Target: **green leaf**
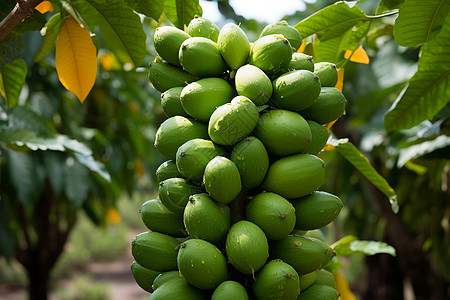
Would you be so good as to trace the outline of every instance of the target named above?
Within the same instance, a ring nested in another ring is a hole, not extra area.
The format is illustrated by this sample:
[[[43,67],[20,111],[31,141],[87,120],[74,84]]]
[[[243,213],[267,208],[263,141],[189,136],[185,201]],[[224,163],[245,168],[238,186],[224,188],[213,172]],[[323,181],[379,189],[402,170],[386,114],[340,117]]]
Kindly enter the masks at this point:
[[[440,135],[434,139],[417,144],[400,150],[397,165],[399,168],[405,165],[409,161],[423,156],[427,154],[431,153],[436,150],[445,148],[450,146],[450,136],[444,135]]]
[[[423,46],[418,65],[418,70],[410,80],[408,85],[404,91],[393,104],[385,117],[384,124],[387,131],[409,128],[418,124],[424,120],[433,116],[439,112],[446,104],[449,100],[450,94],[450,17],[448,17],[445,22],[440,33],[432,40]]]
[[[391,255],[396,257],[396,249],[384,242],[374,241],[359,240],[354,236],[349,235],[341,239],[336,242],[331,246],[336,252],[336,256],[351,255],[356,254],[373,255],[383,253]]]
[[[22,49],[24,48],[24,42],[22,38],[22,35],[14,31],[12,31],[0,44],[0,67],[10,63],[17,59],[21,56]]]
[[[171,22],[177,27],[183,30],[185,25],[188,26],[190,21],[196,16],[194,15],[202,16],[202,9],[199,3],[199,0],[163,0],[164,4],[164,13]]]
[[[8,108],[12,108],[17,104],[19,96],[25,82],[27,71],[27,67],[26,62],[21,59],[17,59],[1,67],[0,68],[0,94],[5,98],[6,102]]]
[[[27,128],[33,131],[40,136],[48,136],[56,134],[56,130],[53,125],[48,119],[41,115],[37,113],[28,106],[17,106],[8,111],[9,122],[10,122],[9,126],[14,127],[20,127]]]
[[[429,41],[439,32],[450,9],[450,0],[429,0],[425,1],[421,0],[406,0],[399,10],[399,15],[395,22],[394,29],[394,38],[399,45],[407,47],[415,47]]]
[[[163,11],[163,6],[164,8],[163,2],[159,0],[127,0],[129,6],[134,10],[139,13],[141,13],[157,21],[160,17]]]
[[[398,8],[403,4],[405,0],[381,0],[376,11],[377,14],[381,13],[387,10],[390,10]]]
[[[89,192],[91,179],[88,170],[80,163],[72,157],[68,157],[66,161],[64,168],[64,181],[65,179],[64,187],[64,191],[66,196],[72,204],[77,207],[81,207],[87,198]]]
[[[369,19],[362,10],[357,7],[356,5],[350,8],[345,2],[340,1],[332,5],[325,7],[314,14],[296,24],[294,27],[298,30],[303,38],[305,38],[313,34],[315,34],[323,41],[334,38],[341,35],[354,26],[361,22]]]
[[[78,161],[79,163],[83,165],[91,171],[97,174],[101,177],[108,182],[111,182],[111,177],[107,170],[106,169],[105,165],[95,160],[92,156],[88,155],[83,155],[76,153],[75,152],[75,157]]]
[[[38,53],[35,55],[34,62],[38,62],[39,61],[53,50],[59,29],[62,20],[60,12],[52,16],[42,29],[40,34],[44,36],[44,40]]]
[[[346,139],[341,139],[337,140],[332,140],[328,142],[348,161],[368,180],[375,186],[385,195],[389,198],[392,208],[392,209],[396,214],[398,210],[397,196],[393,188],[389,184],[372,166],[367,158],[351,143]]]
[[[45,151],[43,154],[43,158],[44,166],[52,188],[53,193],[57,196],[59,196],[62,194],[64,187],[64,169],[62,166],[64,165],[66,156],[54,151]]]

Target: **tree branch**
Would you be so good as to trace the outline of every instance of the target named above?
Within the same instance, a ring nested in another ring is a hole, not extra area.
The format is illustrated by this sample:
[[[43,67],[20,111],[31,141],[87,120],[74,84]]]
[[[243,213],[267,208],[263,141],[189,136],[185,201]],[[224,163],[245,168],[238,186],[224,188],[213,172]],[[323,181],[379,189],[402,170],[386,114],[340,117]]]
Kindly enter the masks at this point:
[[[13,9],[0,23],[0,42],[2,42],[11,31],[26,18],[30,17],[33,13],[35,7],[40,4],[44,0],[17,0],[17,3]]]

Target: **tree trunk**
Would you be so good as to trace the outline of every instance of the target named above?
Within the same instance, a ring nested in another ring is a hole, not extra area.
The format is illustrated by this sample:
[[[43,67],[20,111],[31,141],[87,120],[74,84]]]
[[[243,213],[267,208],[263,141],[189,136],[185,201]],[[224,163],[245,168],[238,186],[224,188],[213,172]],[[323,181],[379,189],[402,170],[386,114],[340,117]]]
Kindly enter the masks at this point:
[[[49,278],[50,273],[46,266],[42,266],[38,263],[29,265],[27,269],[27,273],[29,282],[28,289],[29,300],[46,300],[48,296],[49,292]]]

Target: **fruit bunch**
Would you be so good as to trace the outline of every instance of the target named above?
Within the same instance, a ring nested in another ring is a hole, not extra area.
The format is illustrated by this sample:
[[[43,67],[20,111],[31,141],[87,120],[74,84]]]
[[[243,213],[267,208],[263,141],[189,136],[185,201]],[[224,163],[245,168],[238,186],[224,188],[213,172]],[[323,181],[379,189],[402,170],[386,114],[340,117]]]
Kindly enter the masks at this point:
[[[142,205],[140,214],[149,231],[137,235],[132,244],[133,263],[132,270],[138,285],[152,293],[149,299],[339,299],[332,274],[323,269],[336,254],[323,240],[309,236],[307,232],[327,225],[337,217],[343,205],[337,196],[318,190],[324,178],[324,162],[317,155],[326,144],[329,135],[326,125],[345,113],[346,98],[336,87],[337,71],[333,63],[314,63],[311,56],[296,52],[302,42],[299,32],[285,22],[268,25],[254,43],[250,43],[244,31],[231,22],[220,29],[206,18],[195,17],[184,32],[172,26],[161,26],[154,33],[154,45],[159,56],[149,66],[149,81],[161,94],[161,106],[168,118],[158,127],[154,145],[168,160],[159,166],[156,173],[159,184],[158,199],[149,200]]]

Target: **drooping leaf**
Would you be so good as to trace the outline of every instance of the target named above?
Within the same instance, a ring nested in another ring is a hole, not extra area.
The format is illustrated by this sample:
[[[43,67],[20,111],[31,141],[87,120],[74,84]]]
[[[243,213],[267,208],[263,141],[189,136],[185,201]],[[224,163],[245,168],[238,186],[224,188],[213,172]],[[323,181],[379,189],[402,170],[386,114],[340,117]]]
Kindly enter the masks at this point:
[[[307,37],[315,33],[319,37],[321,41],[325,41],[329,39],[335,38],[343,34],[348,30],[362,21],[366,21],[369,19],[361,9],[356,6],[349,7],[347,3],[341,1],[335,3],[320,10],[314,14],[296,24],[294,27],[298,30],[303,38]]]
[[[90,179],[89,173],[85,166],[84,166],[72,157],[67,157],[64,167],[64,191],[66,196],[72,204],[77,207],[81,207],[87,198],[90,187],[91,177]]]
[[[38,62],[39,61],[53,50],[59,30],[62,20],[60,12],[52,16],[42,29],[40,34],[44,36],[44,40],[38,53],[35,55],[34,62]]]
[[[331,247],[336,251],[336,255],[339,256],[356,254],[358,253],[366,255],[373,255],[377,254],[384,253],[394,256],[396,256],[396,249],[384,242],[374,241],[359,240],[354,236],[348,235],[335,242]]]
[[[53,193],[57,196],[61,195],[64,189],[64,169],[62,166],[64,165],[66,156],[54,151],[45,151],[43,154],[43,160],[44,166],[52,188]]]
[[[399,168],[405,165],[409,161],[413,159],[418,158],[437,150],[445,148],[450,146],[450,136],[445,135],[441,135],[432,140],[426,141],[419,144],[416,144],[406,148],[400,149],[399,154],[397,165]]]
[[[406,0],[399,10],[399,15],[395,22],[393,34],[396,41],[399,45],[407,47],[415,47],[431,40],[439,32],[450,9],[450,0],[429,0],[425,1],[421,0]]]
[[[82,155],[78,153],[75,153],[75,157],[78,161],[79,163],[83,165],[91,171],[97,174],[101,177],[108,182],[111,182],[111,177],[107,170],[106,169],[105,165],[95,160],[94,160],[93,156],[89,155]]]
[[[164,13],[171,22],[177,27],[183,30],[184,26],[188,26],[189,22],[196,16],[194,15],[202,16],[202,9],[199,3],[199,0],[163,0],[164,4]]]
[[[14,107],[17,104],[19,96],[25,82],[27,71],[27,67],[26,62],[21,59],[17,59],[1,67],[0,68],[0,94],[5,98],[7,107],[10,108]]]
[[[163,2],[159,0],[127,0],[129,6],[134,10],[139,13],[141,13],[155,20],[159,19],[163,11],[163,6],[164,8]]]
[[[432,40],[423,46],[418,66],[418,70],[410,80],[408,85],[404,91],[393,104],[385,117],[384,124],[387,131],[409,128],[436,114],[445,106],[449,99],[450,95],[450,29],[450,17],[448,17],[439,34]]]
[[[59,79],[64,87],[75,94],[82,104],[94,85],[97,72],[97,62],[96,49],[91,39],[89,31],[85,28],[80,27],[78,23],[71,17],[68,17],[62,21],[56,43],[55,63]]]

